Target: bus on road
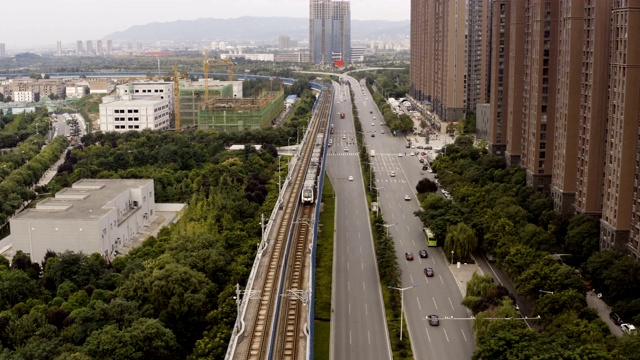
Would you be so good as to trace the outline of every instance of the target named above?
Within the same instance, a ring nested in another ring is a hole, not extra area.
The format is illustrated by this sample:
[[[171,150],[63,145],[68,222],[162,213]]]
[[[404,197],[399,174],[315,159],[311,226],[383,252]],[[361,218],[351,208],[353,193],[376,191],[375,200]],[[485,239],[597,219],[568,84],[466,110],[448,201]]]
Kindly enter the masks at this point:
[[[426,227],[422,230],[424,231],[425,241],[426,241],[428,246],[431,247],[436,247],[437,245],[437,241],[433,232],[428,228]]]

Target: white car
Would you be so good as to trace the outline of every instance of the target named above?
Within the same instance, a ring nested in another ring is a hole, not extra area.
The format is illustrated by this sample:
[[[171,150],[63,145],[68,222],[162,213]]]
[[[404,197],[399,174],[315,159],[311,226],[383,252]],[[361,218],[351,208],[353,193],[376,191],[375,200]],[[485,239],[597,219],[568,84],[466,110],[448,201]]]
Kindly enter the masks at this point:
[[[349,181],[353,181],[354,180],[353,176],[349,176],[348,179]]]
[[[396,175],[395,171],[392,171],[389,173],[390,177],[395,177]]]
[[[349,150],[348,146],[347,148],[346,146],[344,149],[345,152],[348,152]]]
[[[411,199],[409,195],[405,195],[404,200],[406,201],[410,201]]]
[[[403,153],[398,153],[398,157],[403,157]]]
[[[342,139],[346,139],[346,135],[344,135],[343,134]]]
[[[635,333],[636,331],[636,329],[634,325],[626,323],[624,323],[620,325],[620,326],[623,332],[624,332],[627,334]]]
[[[373,122],[372,121],[371,126],[375,126],[375,123]]]
[[[415,153],[414,152],[410,152],[410,156],[415,156]]]
[[[430,168],[428,168],[427,171],[429,173],[433,173],[433,170]]]

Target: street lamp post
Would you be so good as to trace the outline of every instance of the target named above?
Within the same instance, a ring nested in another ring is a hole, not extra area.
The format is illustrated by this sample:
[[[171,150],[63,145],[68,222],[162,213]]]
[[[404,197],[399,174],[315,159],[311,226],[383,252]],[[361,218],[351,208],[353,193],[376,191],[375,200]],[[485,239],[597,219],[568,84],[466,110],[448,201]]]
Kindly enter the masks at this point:
[[[389,235],[389,228],[392,226],[398,225],[400,223],[398,222],[394,222],[396,223],[388,224],[380,223],[376,223],[376,225],[384,226],[386,229],[387,238]]]
[[[287,144],[288,148],[290,144],[290,139],[293,137],[289,137],[288,140],[288,146]]]
[[[453,264],[453,260],[454,250],[451,250],[451,264]]]
[[[387,286],[388,290],[389,289],[397,290],[401,292],[401,318],[400,337],[400,341],[402,341],[403,336],[403,295],[405,290],[409,290],[410,289],[415,288],[418,286],[416,284],[412,285],[412,286],[404,288],[395,288],[397,287]]]
[[[539,293],[552,294],[553,296],[554,292],[553,291],[539,290]]]

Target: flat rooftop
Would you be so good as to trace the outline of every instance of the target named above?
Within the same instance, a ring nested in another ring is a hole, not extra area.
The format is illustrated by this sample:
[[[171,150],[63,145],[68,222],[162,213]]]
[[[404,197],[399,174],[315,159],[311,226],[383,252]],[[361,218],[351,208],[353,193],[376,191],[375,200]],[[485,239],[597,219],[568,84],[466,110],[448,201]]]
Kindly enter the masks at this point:
[[[131,106],[152,105],[156,104],[159,102],[164,102],[171,101],[167,97],[162,95],[144,96],[137,97],[134,95],[133,99],[120,100],[116,100],[108,102],[101,104],[107,106]]]
[[[152,181],[151,179],[83,179],[73,184],[71,188],[66,188],[57,193],[54,198],[48,198],[37,204],[35,209],[28,209],[16,215],[13,219],[61,219],[94,220],[99,219],[106,215],[111,209],[104,206],[108,203],[124,192],[142,187]]]

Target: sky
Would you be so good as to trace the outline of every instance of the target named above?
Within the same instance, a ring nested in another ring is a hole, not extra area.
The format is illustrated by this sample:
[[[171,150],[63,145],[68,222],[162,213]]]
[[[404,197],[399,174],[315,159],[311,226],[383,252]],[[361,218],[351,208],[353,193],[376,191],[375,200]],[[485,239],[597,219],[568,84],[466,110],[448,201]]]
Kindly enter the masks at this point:
[[[0,20],[0,43],[5,43],[9,53],[12,48],[47,45],[54,47],[58,39],[64,43],[71,43],[77,40],[97,40],[113,32],[125,30],[133,25],[142,25],[154,22],[169,22],[179,20],[191,20],[201,18],[235,18],[243,16],[281,16],[307,18],[309,13],[308,0],[78,0],[46,0],[8,1],[4,0],[2,6],[2,16]],[[410,0],[351,0],[352,20],[404,20],[410,17]]]

